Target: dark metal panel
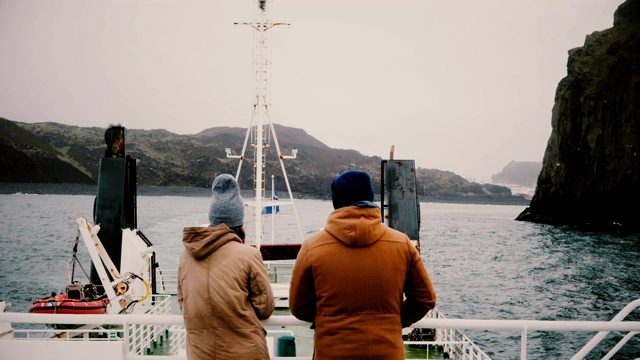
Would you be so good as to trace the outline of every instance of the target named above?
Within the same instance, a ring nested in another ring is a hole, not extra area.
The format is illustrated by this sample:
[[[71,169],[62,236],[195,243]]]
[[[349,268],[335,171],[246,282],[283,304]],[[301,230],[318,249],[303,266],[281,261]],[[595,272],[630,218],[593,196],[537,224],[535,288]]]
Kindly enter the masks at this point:
[[[420,225],[419,210],[419,204],[417,194],[415,164],[414,160],[387,160],[384,167],[385,171],[384,178],[385,190],[387,201],[387,209],[388,223],[390,227],[405,233],[411,240],[419,240],[419,229]]]

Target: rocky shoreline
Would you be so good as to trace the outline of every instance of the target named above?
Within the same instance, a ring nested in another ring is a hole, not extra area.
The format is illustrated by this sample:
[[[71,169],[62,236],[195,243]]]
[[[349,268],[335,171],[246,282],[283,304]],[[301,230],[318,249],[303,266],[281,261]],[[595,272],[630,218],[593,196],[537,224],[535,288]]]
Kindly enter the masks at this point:
[[[97,185],[75,184],[53,184],[31,183],[0,183],[0,194],[27,194],[50,195],[95,195],[97,192]],[[458,196],[420,196],[420,202],[475,204],[512,205],[519,205],[528,206],[530,201],[518,196],[477,196],[462,195]],[[209,188],[144,186],[138,186],[138,196],[173,196],[196,197],[209,197],[211,193]],[[311,194],[299,193],[294,193],[294,198],[299,199],[318,199],[329,200],[327,199],[318,197]],[[244,190],[242,195],[246,198],[251,198],[254,196],[252,191]],[[379,201],[379,196],[376,196],[376,201]]]

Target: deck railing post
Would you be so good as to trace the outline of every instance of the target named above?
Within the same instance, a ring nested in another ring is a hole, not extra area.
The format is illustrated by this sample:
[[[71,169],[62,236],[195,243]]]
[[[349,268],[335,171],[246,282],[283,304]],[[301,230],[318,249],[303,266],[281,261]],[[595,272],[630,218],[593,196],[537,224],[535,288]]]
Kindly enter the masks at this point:
[[[521,360],[526,360],[527,354],[527,328],[525,325],[522,330],[521,339]]]
[[[123,337],[124,337],[123,342],[124,340],[123,353],[123,359],[126,360],[128,356],[129,348],[129,328],[127,319],[124,319],[123,328],[124,332]]]
[[[609,334],[609,331],[600,331],[575,355],[570,360],[578,360],[582,359]],[[640,306],[640,298],[631,302],[624,307],[610,322],[621,322],[627,315]]]
[[[613,347],[602,359],[602,360],[606,360],[610,359],[633,337],[638,334],[640,334],[640,332],[636,331],[631,331],[633,332],[630,332]]]

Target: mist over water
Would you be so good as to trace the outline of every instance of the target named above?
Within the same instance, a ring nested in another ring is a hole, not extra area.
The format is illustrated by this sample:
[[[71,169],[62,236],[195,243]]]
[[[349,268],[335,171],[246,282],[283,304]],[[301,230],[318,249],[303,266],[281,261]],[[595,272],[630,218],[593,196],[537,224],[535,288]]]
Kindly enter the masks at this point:
[[[449,318],[555,320],[593,320],[608,321],[628,303],[640,297],[640,277],[638,273],[640,254],[640,237],[636,235],[622,235],[584,232],[568,227],[555,227],[512,220],[523,210],[522,206],[421,203],[421,250],[438,296],[438,308]],[[12,311],[26,312],[32,301],[64,288],[68,279],[68,269],[77,232],[75,217],[84,216],[92,223],[94,195],[56,195],[10,194],[0,196],[0,298],[13,303]],[[182,249],[182,227],[206,224],[209,205],[209,196],[182,195],[180,196],[138,196],[138,227],[153,243],[160,269],[176,270]],[[595,333],[588,332],[531,332],[528,336],[527,354],[529,359],[570,359]],[[464,330],[466,334],[484,351],[496,360],[520,358],[520,331],[480,331]],[[295,200],[304,238],[323,227],[332,208],[330,200]],[[281,207],[281,213],[276,216],[276,225],[289,229],[287,234],[275,233],[276,242],[299,239],[292,207]],[[615,359],[640,358],[640,341],[636,335],[618,354]],[[590,358],[600,358],[625,334],[612,334],[604,345],[595,349]],[[255,231],[251,208],[246,208],[245,225],[250,239]],[[82,264],[88,272],[90,265],[88,253],[82,244],[78,248]],[[640,312],[635,311],[628,319],[638,321]],[[269,218],[265,223],[265,234],[271,234]],[[84,282],[84,275],[76,269],[76,278]]]

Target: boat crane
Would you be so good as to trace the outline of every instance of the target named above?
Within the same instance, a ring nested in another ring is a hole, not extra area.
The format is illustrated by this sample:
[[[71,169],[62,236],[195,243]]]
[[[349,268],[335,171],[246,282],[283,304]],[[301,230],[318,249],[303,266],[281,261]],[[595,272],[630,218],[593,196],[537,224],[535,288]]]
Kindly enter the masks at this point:
[[[154,251],[150,243],[143,238],[139,232],[129,229],[123,229],[123,235],[122,239],[125,251],[120,269],[131,269],[131,271],[121,272],[113,262],[98,235],[100,225],[91,226],[84,217],[80,217],[75,220],[78,226],[78,230],[84,242],[101,280],[101,284],[111,303],[117,303],[118,307],[107,307],[107,313],[116,313],[130,312],[136,303],[142,302],[148,298],[151,292],[151,287],[146,279],[151,278]],[[139,295],[141,288],[143,296],[135,300],[132,295],[137,291]],[[134,279],[139,279],[144,286],[137,285],[132,283]]]

